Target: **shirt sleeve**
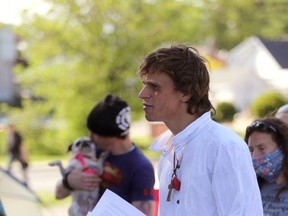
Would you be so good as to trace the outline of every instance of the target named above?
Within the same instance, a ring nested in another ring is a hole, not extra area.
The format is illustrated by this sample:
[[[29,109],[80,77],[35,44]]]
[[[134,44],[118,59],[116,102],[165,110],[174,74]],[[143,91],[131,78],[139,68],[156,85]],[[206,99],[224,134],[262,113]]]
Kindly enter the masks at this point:
[[[251,182],[255,181],[253,174],[253,169],[251,173],[251,164],[249,152],[245,148],[245,147],[232,142],[227,144],[220,147],[214,164],[214,168],[212,176],[212,188],[217,207],[218,215],[242,216],[245,211],[245,203],[250,200],[246,196],[247,194],[247,185],[251,184]],[[248,193],[254,193],[253,188]]]
[[[144,164],[137,168],[137,169],[134,173],[131,188],[132,186],[132,201],[140,201],[153,200],[154,198],[153,192],[155,180],[153,166],[150,164]]]

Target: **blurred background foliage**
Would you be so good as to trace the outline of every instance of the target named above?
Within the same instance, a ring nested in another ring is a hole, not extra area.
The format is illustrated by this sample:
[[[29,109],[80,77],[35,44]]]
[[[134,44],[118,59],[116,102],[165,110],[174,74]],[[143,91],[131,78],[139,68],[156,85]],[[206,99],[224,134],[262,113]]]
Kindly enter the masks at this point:
[[[228,102],[220,102],[222,103],[218,103],[216,107],[216,111],[215,116],[213,116],[215,121],[220,122],[232,122],[234,118],[234,116],[237,112],[236,108],[235,107],[232,103]]]
[[[252,103],[250,108],[253,115],[258,118],[262,118],[268,115],[274,115],[279,107],[280,107],[288,102],[284,96],[283,95],[276,92],[275,92],[270,91],[263,94],[256,98],[254,102]]]
[[[15,75],[25,94],[21,108],[12,108],[4,104],[0,105],[0,111],[8,120],[13,122],[23,134],[30,154],[63,154],[68,144],[77,137],[87,135],[86,122],[86,117],[91,108],[107,93],[114,93],[126,99],[131,106],[133,111],[132,121],[140,119],[143,115],[141,102],[137,96],[142,84],[137,74],[138,67],[142,57],[160,46],[165,46],[177,42],[201,46],[212,40],[218,49],[229,50],[247,37],[254,35],[271,39],[287,38],[288,26],[288,15],[285,11],[288,5],[288,1],[280,0],[198,0],[127,0],[123,1],[115,0],[46,0],[52,6],[47,14],[31,16],[27,11],[23,13],[23,23],[12,28],[21,39],[19,46],[22,55],[29,61],[29,68],[15,67]],[[150,139],[137,139],[141,147],[150,144]],[[4,133],[0,134],[0,139],[4,139]]]

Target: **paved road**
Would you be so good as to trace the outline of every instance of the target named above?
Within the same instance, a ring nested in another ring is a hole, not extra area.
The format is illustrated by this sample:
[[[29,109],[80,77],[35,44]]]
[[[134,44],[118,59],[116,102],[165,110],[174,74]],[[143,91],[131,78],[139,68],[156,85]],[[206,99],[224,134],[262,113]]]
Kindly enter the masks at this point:
[[[55,188],[56,183],[61,177],[60,173],[57,167],[51,167],[44,163],[31,163],[30,167],[29,168],[29,186],[35,193],[37,195],[41,198],[40,194],[51,194],[51,196],[53,196]],[[67,210],[69,206],[69,202],[57,201],[60,203],[59,204],[42,208],[43,214],[42,216],[68,216],[67,211]],[[16,176],[19,180],[23,179],[22,174],[20,168],[16,162],[14,165],[13,163],[13,170],[12,174]],[[156,166],[156,162],[152,162],[154,166],[155,168]],[[156,186],[154,187],[157,187],[158,183],[156,181]],[[64,164],[65,166],[65,161]]]
[[[29,179],[28,183],[29,187],[39,198],[43,200],[43,205],[42,210],[44,214],[40,216],[68,216],[67,210],[69,203],[65,202],[59,201],[59,204],[51,206],[45,202],[41,196],[45,195],[53,197],[54,193],[55,187],[57,180],[61,178],[59,170],[55,167],[51,167],[44,163],[31,163],[28,172]],[[19,164],[15,163],[13,165],[12,174],[20,180],[24,180],[22,174]]]

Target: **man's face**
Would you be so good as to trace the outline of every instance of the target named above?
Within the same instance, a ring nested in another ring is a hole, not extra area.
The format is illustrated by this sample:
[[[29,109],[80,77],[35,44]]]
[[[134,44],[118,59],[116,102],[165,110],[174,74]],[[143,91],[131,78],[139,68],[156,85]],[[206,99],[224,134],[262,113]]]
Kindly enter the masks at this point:
[[[108,137],[100,136],[90,131],[90,139],[94,142],[97,147],[101,149],[106,151],[110,151],[112,143],[114,142],[110,140],[114,139],[112,138],[114,137]]]
[[[142,99],[143,103],[143,107],[145,114],[146,119],[149,121],[159,121],[168,122],[177,118],[178,114],[185,112],[187,105],[183,102],[184,98],[182,93],[178,91],[175,91],[173,82],[167,74],[161,73],[155,72],[157,73],[151,73],[146,75],[142,77],[142,80],[144,85],[138,96]]]

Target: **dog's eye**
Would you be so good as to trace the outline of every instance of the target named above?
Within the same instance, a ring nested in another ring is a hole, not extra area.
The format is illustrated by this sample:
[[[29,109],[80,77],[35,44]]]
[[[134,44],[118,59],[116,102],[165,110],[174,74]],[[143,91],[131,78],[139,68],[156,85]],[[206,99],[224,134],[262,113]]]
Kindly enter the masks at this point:
[[[90,146],[90,142],[83,142],[83,145],[81,146],[86,147]]]
[[[80,142],[77,142],[76,145],[77,148],[80,144]]]

